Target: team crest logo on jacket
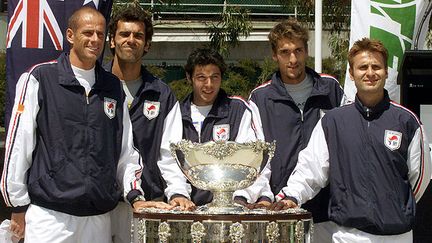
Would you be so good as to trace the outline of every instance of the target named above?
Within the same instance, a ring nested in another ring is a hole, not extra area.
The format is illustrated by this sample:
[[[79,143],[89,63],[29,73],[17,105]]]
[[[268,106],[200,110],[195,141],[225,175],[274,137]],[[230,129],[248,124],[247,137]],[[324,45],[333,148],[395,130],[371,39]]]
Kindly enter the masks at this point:
[[[116,100],[110,98],[104,97],[104,111],[108,118],[113,119],[115,117],[116,109]]]
[[[145,100],[144,104],[143,111],[144,116],[151,120],[155,118],[159,115],[160,107],[160,102],[152,101]]]
[[[396,131],[386,130],[385,129],[384,142],[386,147],[393,151],[399,149],[401,143],[402,137],[402,133]]]
[[[228,124],[222,124],[218,125],[215,125],[213,128],[213,140],[216,141],[226,141],[229,139],[230,135],[230,125]]]

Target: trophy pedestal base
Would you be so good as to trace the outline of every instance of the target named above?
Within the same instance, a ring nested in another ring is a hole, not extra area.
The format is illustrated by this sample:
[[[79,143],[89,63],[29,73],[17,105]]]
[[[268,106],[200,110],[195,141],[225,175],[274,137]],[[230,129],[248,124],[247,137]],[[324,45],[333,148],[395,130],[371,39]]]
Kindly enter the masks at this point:
[[[233,197],[233,191],[213,191],[213,198],[212,202],[205,205],[199,207],[198,210],[199,211],[211,214],[230,214],[243,213],[249,211],[249,210],[241,205],[237,204],[234,203],[232,199]]]
[[[215,242],[266,242],[273,243],[277,242],[298,243],[308,243],[312,241],[313,224],[311,214],[305,210],[298,208],[279,211],[267,211],[269,210],[255,211],[244,214],[210,214],[205,212],[164,210],[152,208],[145,208],[139,213],[134,213],[133,235],[135,243],[188,243],[192,242],[199,243],[207,242],[211,243]]]

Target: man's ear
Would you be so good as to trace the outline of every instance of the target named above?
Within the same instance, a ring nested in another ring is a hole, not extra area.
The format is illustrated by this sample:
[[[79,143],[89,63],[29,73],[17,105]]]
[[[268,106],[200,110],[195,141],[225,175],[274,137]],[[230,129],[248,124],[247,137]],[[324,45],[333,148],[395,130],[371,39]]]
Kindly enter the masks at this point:
[[[73,39],[74,33],[72,29],[68,28],[66,31],[66,35],[67,41],[71,44],[69,45],[73,45]]]
[[[272,51],[272,57],[273,61],[277,62],[278,61],[277,57],[277,53],[274,51]]]
[[[110,48],[115,48],[114,36],[110,36],[109,40],[110,38]]]
[[[192,84],[192,80],[190,75],[187,73],[186,72],[186,77],[189,84]]]
[[[144,52],[147,53],[148,53],[151,46],[151,41],[147,41],[145,46],[144,47]]]

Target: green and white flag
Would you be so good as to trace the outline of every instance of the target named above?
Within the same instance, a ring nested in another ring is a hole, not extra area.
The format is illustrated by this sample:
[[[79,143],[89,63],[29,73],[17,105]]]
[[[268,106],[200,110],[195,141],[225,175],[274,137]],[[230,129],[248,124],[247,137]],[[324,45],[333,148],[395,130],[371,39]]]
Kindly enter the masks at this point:
[[[351,0],[351,20],[350,43],[350,49],[354,42],[364,37],[368,37],[372,39],[377,39],[381,41],[389,51],[388,63],[389,73],[385,88],[389,91],[390,98],[396,102],[400,102],[400,93],[398,85],[396,84],[397,76],[402,60],[404,51],[412,49],[413,45],[413,40],[420,21],[426,9],[428,2],[427,0]],[[350,78],[347,70],[344,89],[348,98],[353,100],[356,93],[356,89],[354,83]],[[420,37],[419,47],[423,46],[427,25],[425,24]],[[425,23],[429,22],[428,19]]]

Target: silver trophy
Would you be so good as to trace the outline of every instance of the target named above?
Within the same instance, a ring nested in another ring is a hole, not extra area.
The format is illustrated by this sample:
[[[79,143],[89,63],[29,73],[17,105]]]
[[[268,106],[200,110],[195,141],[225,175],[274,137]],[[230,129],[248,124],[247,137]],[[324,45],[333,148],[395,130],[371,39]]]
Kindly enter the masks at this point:
[[[232,200],[233,192],[240,189],[243,189],[253,184],[257,178],[261,170],[261,166],[269,161],[273,156],[275,149],[275,142],[271,143],[260,141],[241,143],[230,141],[195,143],[183,139],[180,143],[171,143],[171,152],[183,172],[192,185],[203,190],[210,190],[213,194],[213,200],[210,204],[205,205],[209,213],[217,213],[224,214],[229,213],[244,212],[243,207],[234,204]]]

